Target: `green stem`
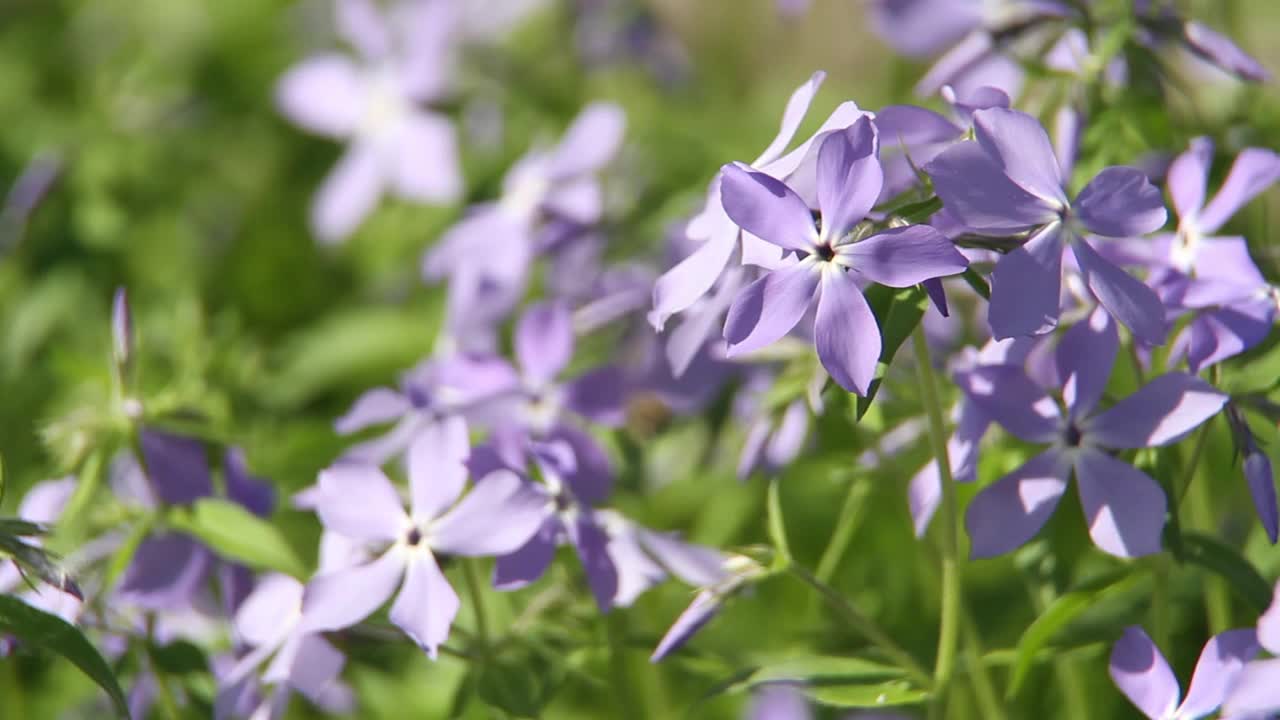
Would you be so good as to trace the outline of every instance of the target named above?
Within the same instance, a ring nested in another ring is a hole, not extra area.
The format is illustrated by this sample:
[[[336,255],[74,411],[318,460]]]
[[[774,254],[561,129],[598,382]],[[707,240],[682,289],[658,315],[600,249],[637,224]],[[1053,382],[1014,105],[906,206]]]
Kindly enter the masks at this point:
[[[1190,495],[1190,500],[1186,505],[1189,516],[1187,524],[1193,528],[1211,534],[1216,534],[1216,522],[1214,510],[1214,497],[1206,476],[1197,481],[1197,471],[1210,431],[1211,419],[1200,430],[1186,469],[1184,483],[1180,486],[1184,497]],[[1230,628],[1232,623],[1231,602],[1228,588],[1222,578],[1215,575],[1208,575],[1203,578],[1204,600],[1208,624],[1211,632],[1218,633]]]
[[[924,687],[929,687],[931,683],[929,674],[912,655],[899,645],[869,617],[865,615],[845,597],[801,566],[793,563],[788,566],[788,571],[817,591],[833,610],[841,614],[846,622],[873,644]]]
[[[863,501],[868,493],[868,485],[851,479],[846,496],[830,538],[821,556],[815,572],[816,578],[825,583],[829,583],[837,568],[862,517],[861,509],[867,507]]]
[[[639,704],[631,682],[631,676],[626,665],[625,644],[626,631],[623,623],[625,619],[621,612],[614,611],[605,618],[610,652],[610,669],[612,677],[613,690],[616,694],[616,700],[621,712],[620,716],[625,720],[636,720],[641,717]]]
[[[153,650],[155,615],[148,615],[146,622],[146,637],[144,641],[144,653],[155,680],[157,695],[157,702],[166,718],[170,720],[180,720],[181,714],[178,704],[170,686],[168,678],[156,660]]]
[[[977,626],[968,612],[963,612],[964,656],[973,693],[982,711],[981,716],[987,720],[1005,720],[1006,716],[1001,705],[996,691],[982,659],[983,651]]]
[[[476,642],[480,647],[480,655],[487,655],[491,647],[487,615],[482,592],[483,588],[477,570],[478,559],[466,559],[463,563],[464,579],[471,599],[476,628]]]
[[[938,468],[942,494],[940,511],[942,527],[941,587],[942,595],[941,617],[934,677],[934,709],[945,707],[946,698],[956,662],[959,628],[962,612],[962,586],[959,527],[959,507],[950,467],[943,413],[926,340],[922,325],[918,324],[913,332],[913,345],[922,399],[925,406],[933,455]]]

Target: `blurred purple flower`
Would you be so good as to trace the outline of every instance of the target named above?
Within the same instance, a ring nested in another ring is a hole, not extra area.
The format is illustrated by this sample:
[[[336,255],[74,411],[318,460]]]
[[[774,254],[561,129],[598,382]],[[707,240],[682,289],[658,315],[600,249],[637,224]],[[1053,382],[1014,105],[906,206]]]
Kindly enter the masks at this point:
[[[919,96],[932,96],[944,85],[952,85],[963,94],[985,85],[997,87],[1012,95],[1019,94],[1023,80],[1023,72],[1014,57],[1019,44],[1025,41],[1032,47],[1041,47],[1043,32],[1073,12],[1068,3],[1048,0],[874,0],[870,5],[872,22],[880,36],[900,53],[915,57],[927,57],[946,50],[916,86],[915,91]]]
[[[1163,306],[1154,291],[1101,256],[1083,236],[1084,231],[1110,237],[1131,237],[1159,229],[1168,217],[1160,194],[1141,171],[1125,167],[1108,167],[1095,176],[1071,203],[1063,190],[1065,181],[1047,134],[1034,117],[998,107],[974,112],[975,141],[956,144],[934,159],[926,169],[950,214],[980,235],[1007,236],[1029,233],[1027,241],[1000,258],[993,273],[989,320],[995,338],[1047,333],[1058,324],[1064,250],[1070,246],[1086,284],[1102,305],[1146,344],[1160,345],[1168,331]]]
[[[1205,644],[1195,668],[1186,698],[1179,703],[1181,692],[1177,678],[1159,649],[1141,627],[1131,625],[1112,649],[1109,666],[1110,674],[1115,684],[1145,716],[1154,720],[1193,720],[1209,716],[1222,705],[1246,663],[1257,654],[1259,647],[1256,633],[1252,629],[1230,630],[1214,636]]]
[[[615,157],[622,143],[627,118],[615,104],[598,102],[585,107],[553,148],[535,147],[514,164],[504,177],[502,196],[498,201],[475,206],[460,222],[447,231],[423,259],[423,274],[428,281],[448,280],[448,331],[464,343],[473,334],[489,329],[511,312],[522,297],[537,247],[536,234],[546,219],[563,219],[585,227],[599,222],[603,212],[603,193],[596,175]]]
[[[300,629],[306,632],[336,630],[354,625],[373,613],[401,587],[390,612],[391,620],[434,659],[448,633],[460,603],[436,561],[436,553],[470,556],[499,555],[516,549],[537,530],[543,499],[511,472],[498,471],[478,481],[470,492],[463,496],[467,473],[465,462],[469,451],[466,422],[451,418],[418,435],[408,452],[410,511],[405,510],[397,490],[377,467],[356,463],[339,463],[320,473],[317,513],[327,530],[364,544],[377,555],[372,561],[319,573],[307,586]]]
[[[728,598],[763,576],[767,572],[757,562],[744,556],[732,555],[723,563],[727,574],[715,583],[701,588],[696,594],[692,602],[678,617],[662,638],[649,659],[651,663],[659,662],[683,646],[716,616]]]
[[[1280,693],[1276,692],[1280,684],[1280,583],[1276,584],[1271,605],[1259,618],[1256,630],[1257,642],[1274,657],[1248,662],[1227,694],[1222,710],[1222,717],[1243,718],[1264,718],[1280,711]]]
[[[673,533],[663,533],[648,529],[630,521],[613,511],[599,511],[597,515],[608,536],[607,552],[617,570],[618,582],[612,604],[622,607],[630,606],[639,595],[672,575],[692,586],[701,587],[712,585],[729,577],[725,565],[727,556],[715,549],[685,542]]]
[[[876,282],[893,287],[907,287],[928,279],[959,273],[967,267],[967,260],[937,231],[926,224],[890,229],[865,238],[855,231],[880,195],[882,180],[875,127],[864,117],[845,130],[832,133],[823,140],[818,156],[816,187],[822,222],[816,225],[806,202],[791,188],[770,176],[736,165],[725,165],[722,176],[722,198],[727,214],[745,230],[796,255],[743,290],[731,305],[725,325],[730,357],[764,348],[786,335],[798,324],[816,298],[815,343],[820,361],[835,381],[848,391],[867,395],[881,351],[879,324],[862,294],[860,283]]]
[[[1024,544],[1042,528],[1064,493],[1073,471],[1091,536],[1100,549],[1121,557],[1135,557],[1160,551],[1166,504],[1164,493],[1153,478],[1104,450],[1156,447],[1175,442],[1218,412],[1228,398],[1199,379],[1178,372],[1160,376],[1106,410],[1097,411],[1119,347],[1118,331],[1108,315],[1099,309],[1064,333],[1055,354],[1065,416],[1057,403],[1018,366],[988,366],[957,374],[956,380],[968,398],[1016,438],[1033,443],[1048,443],[1050,447],[979,493],[969,505],[966,518],[974,557],[987,557],[1008,552]]]
[[[318,706],[332,712],[351,712],[354,704],[351,690],[338,679],[346,658],[320,635],[300,631],[304,590],[302,583],[286,575],[270,574],[261,578],[234,616],[233,627],[237,640],[247,651],[218,678],[220,687],[215,704],[215,719],[232,716],[237,703],[250,690],[258,685],[254,674],[263,664],[260,683],[273,689],[269,695],[259,699],[251,713],[254,718],[275,718],[283,716],[290,691],[298,691]]]
[[[798,686],[787,683],[770,683],[761,686],[754,694],[748,706],[744,720],[812,720],[813,716],[807,699]]]
[[[1264,82],[1270,79],[1270,72],[1254,58],[1246,53],[1229,38],[1197,21],[1183,18],[1171,4],[1149,0],[1133,0],[1134,14],[1142,31],[1137,37],[1141,43],[1152,49],[1170,45],[1182,48],[1201,60],[1240,79],[1255,82]]]
[[[278,81],[276,100],[281,112],[305,131],[348,142],[348,148],[315,197],[309,214],[312,230],[322,242],[333,243],[347,238],[373,209],[385,191],[411,201],[444,204],[455,202],[463,191],[454,127],[447,117],[426,108],[424,104],[442,99],[453,82],[453,30],[457,22],[455,5],[448,0],[403,0],[385,14],[370,0],[335,0],[335,17],[340,35],[357,51],[358,59],[336,51],[315,55],[294,66]]]

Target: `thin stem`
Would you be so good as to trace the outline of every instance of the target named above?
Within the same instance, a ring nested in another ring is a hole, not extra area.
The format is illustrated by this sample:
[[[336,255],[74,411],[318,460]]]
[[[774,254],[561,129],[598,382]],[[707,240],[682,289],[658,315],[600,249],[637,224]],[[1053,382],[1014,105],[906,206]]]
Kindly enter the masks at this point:
[[[982,659],[983,652],[977,627],[970,613],[963,611],[964,656],[973,693],[982,711],[982,717],[988,720],[1005,720],[1006,716],[1001,705],[996,691]]]
[[[464,578],[472,604],[476,627],[476,642],[480,647],[480,652],[483,656],[488,653],[491,646],[487,615],[482,592],[482,587],[477,570],[478,559],[467,559],[463,561]]]
[[[181,711],[170,686],[168,678],[157,661],[153,651],[155,616],[150,614],[146,620],[146,637],[144,641],[144,654],[155,681],[157,702],[162,710],[164,716],[170,720],[179,720],[181,716]]]
[[[865,615],[845,597],[798,564],[792,563],[787,568],[790,573],[816,590],[827,602],[830,607],[842,615],[846,622],[882,651],[900,667],[907,671],[910,676],[924,687],[928,687],[932,684],[929,674],[912,655],[899,645],[870,618]]]
[[[825,583],[829,583],[837,568],[860,521],[862,514],[861,509],[867,506],[863,502],[868,492],[868,486],[851,478],[841,510],[829,540],[821,556],[815,572],[816,578]]]
[[[1207,481],[1211,476],[1201,478],[1197,483],[1197,472],[1210,432],[1211,419],[1200,430],[1184,475],[1184,482],[1180,487],[1184,497],[1191,496],[1186,506],[1189,515],[1187,524],[1194,529],[1214,534],[1216,524],[1212,489]],[[1231,627],[1231,601],[1227,586],[1221,577],[1210,575],[1203,578],[1205,608],[1210,631],[1214,633],[1221,632]]]
[[[626,665],[625,644],[626,629],[623,624],[625,619],[621,612],[612,612],[605,618],[610,654],[610,670],[612,677],[613,690],[616,694],[616,700],[621,710],[621,717],[625,720],[635,720],[641,716],[636,694],[632,686],[630,674]]]
[[[959,509],[948,456],[943,414],[923,326],[918,324],[913,332],[913,345],[922,399],[925,406],[933,455],[938,468],[942,494],[941,502],[942,544],[941,572],[942,600],[941,618],[934,677],[934,708],[944,707],[956,660],[962,604],[962,586],[959,527]]]

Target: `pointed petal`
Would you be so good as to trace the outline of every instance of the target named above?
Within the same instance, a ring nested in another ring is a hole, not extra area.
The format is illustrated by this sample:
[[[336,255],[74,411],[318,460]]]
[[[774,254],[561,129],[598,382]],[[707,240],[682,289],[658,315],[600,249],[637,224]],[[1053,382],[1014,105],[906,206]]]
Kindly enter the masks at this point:
[[[1063,387],[1063,396],[1072,420],[1087,417],[1101,398],[1111,373],[1119,347],[1119,337],[1115,324],[1102,308],[1096,308],[1088,318],[1074,325],[1064,333],[1055,353],[1058,375]]]
[[[419,522],[425,522],[437,517],[456,502],[465,485],[470,447],[467,423],[461,416],[447,416],[435,422],[428,423],[417,433],[409,447],[407,455],[412,517]]]
[[[349,137],[356,128],[364,102],[365,90],[358,67],[346,56],[333,53],[312,57],[291,68],[279,79],[275,95],[276,103],[282,114],[304,129],[322,135],[335,138]]]
[[[1167,175],[1167,183],[1174,207],[1182,221],[1197,217],[1204,205],[1206,197],[1206,182],[1211,167],[1214,147],[1212,139],[1205,137],[1198,137],[1191,140],[1189,148],[1177,157],[1170,166]]]
[[[1224,70],[1237,76],[1242,79],[1257,82],[1264,82],[1270,79],[1270,72],[1254,58],[1245,52],[1229,38],[1196,21],[1187,21],[1183,27],[1183,35],[1188,47],[1192,52]]]
[[[357,432],[370,426],[390,422],[399,418],[412,408],[407,397],[396,391],[388,388],[376,388],[366,392],[359,397],[348,412],[336,420],[334,426],[337,433],[345,435]]]
[[[1280,519],[1277,508],[1277,497],[1273,472],[1269,457],[1264,452],[1254,451],[1246,456],[1243,465],[1244,472],[1257,513],[1270,541],[1274,546],[1280,533]]]
[[[937,463],[931,460],[911,479],[908,490],[909,509],[912,519],[914,533],[917,538],[922,538],[927,531],[929,524],[941,501],[941,481]]]
[[[979,366],[971,371],[956,373],[954,379],[969,401],[977,405],[988,418],[997,422],[1008,432],[1025,441],[1040,443],[1050,442],[1056,437],[1061,418],[1057,404],[1020,367],[1011,365]]]
[[[1207,717],[1226,700],[1227,694],[1246,664],[1256,656],[1260,647],[1257,640],[1257,635],[1253,629],[1239,629],[1226,631],[1215,636],[1206,643],[1197,662],[1186,698],[1179,708],[1179,714],[1183,717],[1192,718]]]
[[[211,553],[189,536],[170,532],[162,532],[147,537],[138,547],[124,572],[117,590],[118,595],[129,603],[148,610],[189,610],[206,580],[213,561]]]
[[[1090,534],[1097,546],[1108,553],[1121,557],[1137,557],[1161,551],[1161,536],[1165,519],[1166,501],[1163,490],[1151,477],[1129,464],[1097,450],[1087,448],[1080,451],[1075,462],[1077,484]]]
[[[1135,336],[1148,345],[1161,345],[1166,341],[1168,330],[1164,307],[1154,290],[1098,254],[1086,240],[1080,239],[1072,245],[1073,252],[1088,287],[1103,306],[1121,323],[1131,330]]]
[[[979,232],[997,235],[1010,235],[1044,225],[1057,219],[1057,209],[1042,198],[1036,196],[1019,186],[1006,176],[1001,166],[976,143],[968,141],[957,143],[943,152],[926,165],[925,170],[934,182],[935,190],[949,212],[965,226]]]
[[[389,619],[425,651],[432,660],[436,659],[439,646],[447,640],[450,628],[459,608],[459,599],[430,552],[415,551],[408,562],[404,583],[391,608]]]
[[[1059,208],[1067,204],[1061,172],[1050,139],[1038,120],[1025,113],[1001,107],[994,107],[973,112],[975,138],[984,150],[1002,167],[1009,179],[1028,192]]]
[[[1197,225],[1204,234],[1213,234],[1245,205],[1280,179],[1280,156],[1273,151],[1261,148],[1246,148],[1236,158],[1229,173],[1220,190],[1202,212]]]
[[[321,521],[327,529],[354,539],[369,541],[393,541],[405,527],[407,519],[400,496],[384,473],[375,466],[358,463],[338,463],[320,472],[318,480],[319,491],[316,509]]]
[[[1060,311],[1060,296],[1062,268],[1062,225],[1055,222],[1042,229],[1022,246],[1013,250],[998,260],[992,275],[991,297],[988,314],[993,336],[998,339],[1047,333],[1056,327]]]
[[[696,596],[687,609],[679,616],[660,641],[650,658],[650,662],[659,662],[684,645],[717,614],[721,606],[720,598],[711,590],[702,590]]]
[[[289,687],[302,694],[314,703],[319,704],[324,697],[336,687],[340,686],[339,677],[346,660],[345,656],[320,635],[304,635],[298,638],[296,651],[292,654],[295,662],[291,663],[285,676],[281,679],[287,682]]]
[[[608,499],[613,490],[614,470],[607,452],[591,434],[575,426],[561,424],[550,431],[545,438],[550,442],[561,442],[572,452],[573,468],[562,470],[563,479],[578,500],[588,504],[602,503]]]
[[[260,578],[256,586],[235,612],[233,626],[239,641],[254,647],[260,647],[280,641],[292,628],[281,619],[289,617],[300,609],[305,588],[298,580],[283,574],[273,573]]]
[[[541,577],[553,559],[557,545],[561,524],[557,516],[548,514],[545,518],[535,534],[521,547],[512,553],[496,558],[494,571],[493,584],[497,590],[514,590],[525,586]]]
[[[1067,486],[1070,469],[1056,450],[1048,450],[1034,457],[1021,467],[980,491],[968,505],[965,521],[971,543],[971,555],[975,558],[993,557],[1013,550],[1023,545],[1036,535],[1053,513]]]
[[[568,365],[573,353],[574,341],[571,313],[566,303],[558,301],[544,301],[529,307],[521,317],[516,327],[514,340],[515,354],[526,379],[539,386],[549,382]]]
[[[433,113],[416,111],[412,113],[407,119],[395,146],[392,182],[398,195],[412,201],[441,204],[454,202],[461,197],[464,187],[458,154],[456,133],[453,125],[446,117]]]
[[[405,558],[399,550],[393,549],[368,563],[319,574],[309,582],[304,593],[299,630],[309,632],[331,631],[349,627],[365,619],[385,603],[400,583],[405,569]]]
[[[506,555],[522,547],[538,530],[547,514],[549,502],[544,493],[509,470],[498,470],[482,478],[458,504],[429,529],[429,541],[432,548],[446,554],[470,556]]]
[[[575,413],[596,423],[609,427],[620,427],[625,421],[627,396],[628,392],[627,381],[621,368],[617,366],[603,366],[584,373],[564,386],[564,401],[565,407]]]
[[[658,278],[653,287],[653,310],[651,321],[655,328],[661,331],[667,320],[674,314],[688,309],[709,292],[728,264],[735,248],[739,230],[726,218],[726,224],[719,228],[694,252]]]
[[[1158,377],[1102,413],[1087,420],[1082,428],[1089,440],[1108,448],[1126,449],[1158,446],[1176,442],[1221,410],[1228,398],[1203,381],[1190,375],[1174,372]]]
[[[673,575],[689,585],[696,586],[709,586],[727,579],[729,574],[725,567],[725,555],[712,548],[686,542],[671,534],[655,532],[638,527],[636,531],[640,543],[659,563]]]
[[[618,573],[608,553],[608,536],[600,526],[596,524],[594,517],[588,512],[580,512],[572,522],[566,525],[567,532],[582,565],[589,585],[598,608],[604,613],[613,607],[613,600],[618,590]]]
[[[813,248],[817,235],[810,209],[799,196],[782,182],[766,174],[750,170],[734,164],[728,164],[723,167],[721,175],[721,199],[725,211],[732,220],[744,230],[782,248],[808,252]]]
[[[826,73],[818,70],[806,82],[794,91],[786,104],[778,133],[768,146],[751,165],[760,167],[772,162],[781,156],[793,139],[810,106],[813,99],[826,77]]]
[[[853,244],[837,248],[838,257],[855,271],[878,283],[892,287],[907,287],[932,279],[960,273],[968,267],[968,260],[937,230],[927,225],[913,225],[905,227],[889,229]]]
[[[1155,720],[1162,720],[1170,716],[1178,704],[1180,693],[1178,682],[1164,657],[1144,630],[1137,626],[1130,626],[1112,649],[1109,666],[1111,677],[1117,686],[1144,715]]]
[[[744,289],[732,303],[725,322],[724,336],[729,345],[728,355],[735,356],[763,348],[782,338],[798,324],[807,311],[818,288],[821,275],[815,261],[807,259],[786,267],[771,271]]]
[[[875,128],[869,117],[864,116],[847,129],[830,133],[819,147],[817,171],[817,194],[823,220],[822,235],[832,241],[844,237],[858,223],[864,219],[878,198],[883,184],[883,172],[877,157],[878,141]]]
[[[343,39],[347,41],[367,59],[372,60],[383,58],[389,53],[392,40],[387,30],[386,23],[376,5],[370,0],[337,0],[335,4],[335,28]]]
[[[213,488],[204,444],[195,438],[144,428],[140,433],[140,443],[146,469],[152,481],[147,488],[148,492],[154,488],[161,502],[172,504],[187,504],[212,494]]]
[[[311,228],[321,242],[332,244],[346,239],[375,207],[382,193],[384,169],[376,148],[357,142],[349,147],[324,181],[312,201],[309,218]]]
[[[1112,237],[1129,237],[1147,234],[1160,229],[1167,221],[1167,211],[1161,194],[1144,172],[1135,168],[1118,166],[1107,168],[1098,173],[1080,192],[1074,204],[1074,209],[1089,231],[1100,235]]]
[[[866,396],[874,376],[882,345],[878,323],[860,289],[847,272],[834,267],[830,267],[823,272],[814,331],[814,340],[818,356],[824,367],[834,380],[847,391]]]

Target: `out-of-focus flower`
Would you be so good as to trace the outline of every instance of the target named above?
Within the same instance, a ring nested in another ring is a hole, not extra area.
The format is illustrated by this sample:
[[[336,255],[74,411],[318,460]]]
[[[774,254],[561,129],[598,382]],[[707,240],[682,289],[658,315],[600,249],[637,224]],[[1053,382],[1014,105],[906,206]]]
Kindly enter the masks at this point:
[[[0,562],[0,593],[16,593],[17,597],[33,607],[71,622],[78,616],[83,600],[75,583],[66,573],[42,556],[29,558],[37,564],[36,571],[48,566],[47,571],[38,573],[48,584],[28,585],[35,576],[20,568],[18,563],[29,559],[4,557]],[[42,525],[50,525],[57,522],[77,485],[74,476],[44,481],[32,486],[18,506],[18,516],[21,520]],[[20,538],[24,544],[38,550],[42,543],[38,536]],[[7,649],[7,644],[0,637],[0,655]]]
[[[352,626],[374,612],[400,588],[389,617],[434,659],[449,632],[460,602],[437,562],[436,553],[467,556],[500,555],[518,548],[537,530],[543,499],[511,472],[498,471],[482,479],[464,496],[467,473],[465,462],[469,449],[466,423],[454,417],[422,433],[409,449],[410,510],[406,511],[397,490],[377,467],[356,463],[340,463],[321,472],[316,511],[327,530],[364,545],[372,560],[323,572],[311,580],[306,589],[300,631],[311,632],[334,630]]]
[[[1221,409],[1228,398],[1197,378],[1183,373],[1163,374],[1106,410],[1097,411],[1120,344],[1116,327],[1105,312],[1097,308],[1086,321],[1076,324],[1064,334],[1055,352],[1058,379],[1066,412],[1018,366],[982,366],[955,377],[966,396],[1013,436],[1031,443],[1047,443],[1051,446],[979,493],[968,507],[966,519],[974,557],[988,557],[1016,549],[1037,533],[1055,509],[1073,472],[1091,537],[1100,549],[1123,558],[1159,552],[1167,502],[1159,485],[1148,475],[1104,450],[1163,446],[1179,440]]]
[[[929,279],[960,273],[969,263],[936,229],[924,224],[895,228],[869,236],[855,231],[881,193],[882,178],[875,127],[864,117],[844,131],[833,132],[823,140],[818,156],[816,189],[822,222],[816,224],[808,206],[794,190],[771,176],[735,165],[726,165],[722,175],[722,197],[727,214],[745,230],[796,255],[743,290],[731,305],[724,329],[731,357],[766,347],[789,333],[801,320],[817,297],[814,339],[820,361],[834,380],[847,391],[867,395],[881,351],[879,325],[862,293],[861,284],[875,282],[894,287],[908,287]]]
[[[628,520],[616,512],[606,510],[596,513],[609,538],[607,551],[617,569],[618,583],[613,605],[624,607],[631,605],[640,594],[672,575],[690,585],[701,587],[714,584],[729,576],[725,566],[727,556],[715,549],[685,542],[673,534],[658,532],[641,526]]]
[[[445,204],[457,201],[463,189],[454,127],[449,119],[425,106],[444,97],[453,83],[453,33],[457,23],[457,9],[451,0],[403,0],[383,14],[371,0],[336,0],[335,16],[339,33],[357,52],[357,58],[334,51],[310,57],[286,72],[277,85],[276,98],[280,111],[301,128],[320,135],[347,142],[347,149],[317,193],[309,213],[312,230],[323,243],[342,241],[356,229],[386,191],[415,202]]]
[[[766,571],[758,562],[741,555],[732,555],[725,563],[726,575],[716,583],[700,589],[689,606],[675,621],[660,641],[650,658],[650,662],[659,662],[683,646],[716,616],[726,600],[764,575]]]
[[[1153,720],[1194,720],[1210,715],[1221,706],[1247,662],[1257,654],[1259,647],[1256,633],[1251,629],[1230,630],[1212,637],[1204,646],[1192,676],[1187,697],[1179,703],[1181,692],[1178,680],[1160,650],[1141,627],[1129,626],[1113,648],[1108,669],[1115,684],[1144,715]]]
[[[1277,583],[1270,606],[1259,618],[1256,630],[1256,641],[1274,657],[1248,662],[1228,691],[1222,709],[1223,717],[1240,718],[1256,718],[1267,717],[1280,711],[1280,694],[1276,691],[1280,684],[1280,583]]]
[[[1163,306],[1154,291],[1101,256],[1083,236],[1086,231],[1108,237],[1133,237],[1151,232],[1162,227],[1168,215],[1159,192],[1138,169],[1123,167],[1108,167],[1092,179],[1072,202],[1063,190],[1065,181],[1048,136],[1034,117],[998,107],[974,112],[975,141],[960,142],[945,151],[926,167],[948,211],[977,234],[992,236],[1030,235],[1025,243],[1000,258],[993,272],[989,320],[996,339],[1049,332],[1059,321],[1064,249],[1071,247],[1086,285],[1104,307],[1146,344],[1159,345],[1165,341],[1167,326]]]
[[[1243,80],[1255,82],[1264,82],[1270,79],[1270,72],[1257,60],[1245,52],[1228,37],[1197,21],[1183,18],[1171,4],[1149,0],[1134,0],[1134,14],[1142,31],[1138,40],[1154,50],[1169,44],[1184,49],[1200,59]]]
[[[233,626],[237,640],[248,650],[219,679],[220,688],[215,704],[215,718],[224,718],[239,714],[236,705],[249,689],[258,686],[252,673],[266,663],[259,684],[272,688],[271,692],[257,701],[249,714],[256,720],[281,717],[287,705],[289,692],[299,692],[315,704],[332,712],[350,712],[354,704],[351,690],[338,679],[346,660],[344,656],[320,635],[300,631],[304,586],[292,577],[271,573],[262,578],[234,615]]]
[[[495,324],[511,312],[522,297],[538,245],[536,235],[547,219],[561,218],[586,227],[598,222],[603,212],[603,195],[597,176],[599,171],[612,160],[622,144],[626,121],[623,111],[615,104],[600,102],[586,106],[554,147],[532,149],[512,166],[504,178],[502,196],[498,201],[475,206],[464,219],[449,230],[423,259],[423,274],[429,282],[448,280],[448,331],[465,348],[472,347],[478,335],[482,343]]]

